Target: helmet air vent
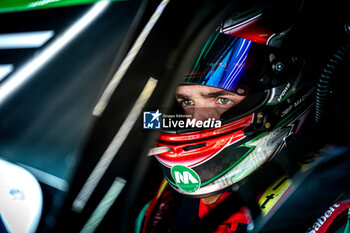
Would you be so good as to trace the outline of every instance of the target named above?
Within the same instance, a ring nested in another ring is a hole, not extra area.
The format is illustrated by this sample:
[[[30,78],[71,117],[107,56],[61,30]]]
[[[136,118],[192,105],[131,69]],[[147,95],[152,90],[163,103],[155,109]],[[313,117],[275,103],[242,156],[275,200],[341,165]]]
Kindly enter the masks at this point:
[[[204,143],[200,143],[195,145],[186,146],[182,148],[184,149],[182,150],[187,151],[200,148],[206,146],[206,145],[205,141]]]

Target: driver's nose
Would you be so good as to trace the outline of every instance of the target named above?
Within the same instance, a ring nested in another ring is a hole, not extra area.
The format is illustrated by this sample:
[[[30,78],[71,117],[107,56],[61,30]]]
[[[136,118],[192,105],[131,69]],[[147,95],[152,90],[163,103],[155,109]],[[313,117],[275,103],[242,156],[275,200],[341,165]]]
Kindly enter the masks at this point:
[[[192,115],[192,119],[200,120],[201,121],[206,121],[204,120],[215,118],[213,119],[218,120],[220,119],[220,115],[214,108],[196,107],[193,110]]]

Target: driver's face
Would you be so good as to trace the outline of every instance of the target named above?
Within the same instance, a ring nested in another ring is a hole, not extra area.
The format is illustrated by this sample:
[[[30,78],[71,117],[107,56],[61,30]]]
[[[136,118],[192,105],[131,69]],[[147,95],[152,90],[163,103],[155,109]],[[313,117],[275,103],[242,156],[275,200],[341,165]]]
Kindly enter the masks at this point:
[[[184,110],[186,115],[192,115],[192,118],[203,121],[210,118],[219,119],[223,113],[236,105],[242,101],[246,96],[236,94],[219,88],[199,85],[183,85],[177,87],[176,92],[176,99],[182,106]]]

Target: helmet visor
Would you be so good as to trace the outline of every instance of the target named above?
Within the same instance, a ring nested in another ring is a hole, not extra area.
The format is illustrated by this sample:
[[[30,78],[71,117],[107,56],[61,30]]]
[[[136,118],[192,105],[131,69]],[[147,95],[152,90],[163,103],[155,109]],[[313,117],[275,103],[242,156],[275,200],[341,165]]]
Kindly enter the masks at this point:
[[[212,35],[194,61],[192,67],[182,81],[184,83],[189,83],[210,86],[220,88],[239,94],[245,94],[242,91],[242,86],[250,87],[254,86],[258,77],[261,77],[264,58],[263,45],[257,44],[249,40],[217,32]]]

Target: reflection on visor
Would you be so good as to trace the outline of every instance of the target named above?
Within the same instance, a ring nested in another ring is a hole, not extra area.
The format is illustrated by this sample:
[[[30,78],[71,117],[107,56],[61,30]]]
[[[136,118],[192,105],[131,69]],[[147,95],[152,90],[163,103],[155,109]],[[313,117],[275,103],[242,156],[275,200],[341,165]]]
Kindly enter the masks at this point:
[[[211,86],[220,88],[235,92],[237,83],[240,80],[244,73],[244,68],[249,50],[251,46],[252,42],[248,40],[231,36],[218,33],[214,33],[208,41],[195,61],[193,67],[184,79],[183,82]]]

